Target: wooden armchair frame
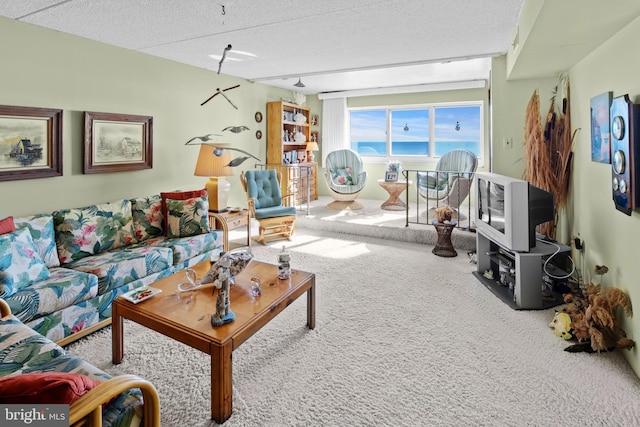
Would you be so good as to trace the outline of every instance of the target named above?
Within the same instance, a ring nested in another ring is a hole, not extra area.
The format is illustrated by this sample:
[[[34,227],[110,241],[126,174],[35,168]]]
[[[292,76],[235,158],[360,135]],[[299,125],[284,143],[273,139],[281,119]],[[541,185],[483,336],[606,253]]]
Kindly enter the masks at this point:
[[[160,427],[160,404],[157,391],[153,384],[143,378],[133,375],[120,375],[105,381],[82,396],[70,405],[69,414],[69,425],[73,427],[89,426],[102,427],[102,405],[108,402],[121,393],[134,388],[140,389],[143,396],[143,427]],[[11,310],[7,302],[0,298],[0,318],[4,319],[11,316]]]
[[[248,198],[247,203],[251,218],[255,219],[259,224],[259,236],[254,240],[263,244],[270,240],[275,240],[283,238],[290,240],[295,230],[295,223],[296,215],[281,216],[261,219],[256,218],[255,198]],[[283,206],[295,206],[295,194],[288,194],[281,197]],[[243,171],[239,177],[244,190],[248,197],[245,172]],[[279,183],[281,182],[281,175],[279,171],[276,171],[276,177]]]

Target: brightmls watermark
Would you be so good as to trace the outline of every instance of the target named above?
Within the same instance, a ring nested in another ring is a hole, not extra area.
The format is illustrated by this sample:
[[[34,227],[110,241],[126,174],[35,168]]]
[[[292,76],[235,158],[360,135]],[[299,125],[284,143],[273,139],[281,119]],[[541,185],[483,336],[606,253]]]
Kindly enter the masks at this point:
[[[61,427],[68,427],[69,423],[69,405],[63,404],[53,404],[49,405],[45,404],[0,404],[0,425],[4,427],[26,426]]]

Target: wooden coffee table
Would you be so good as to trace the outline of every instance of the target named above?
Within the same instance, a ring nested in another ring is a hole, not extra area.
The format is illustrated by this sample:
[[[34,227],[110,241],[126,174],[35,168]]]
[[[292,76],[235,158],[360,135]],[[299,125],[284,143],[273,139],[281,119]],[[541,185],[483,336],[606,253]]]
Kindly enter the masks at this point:
[[[152,286],[163,291],[144,302],[134,304],[121,297],[114,299],[112,306],[112,360],[114,364],[120,363],[124,355],[123,338],[123,319],[126,318],[210,355],[211,359],[211,418],[219,424],[225,421],[232,415],[232,352],[301,295],[307,293],[307,326],[313,330],[315,326],[315,274],[293,269],[289,279],[281,280],[277,278],[277,266],[253,260],[239,275],[230,290],[230,307],[236,316],[235,321],[221,326],[213,327],[210,322],[211,315],[215,310],[215,298],[210,287],[182,294],[177,292],[177,285],[187,281],[184,270],[156,282]],[[261,278],[262,295],[254,298],[249,293],[250,279],[253,275]],[[207,272],[211,265],[208,261],[194,266],[198,279]]]

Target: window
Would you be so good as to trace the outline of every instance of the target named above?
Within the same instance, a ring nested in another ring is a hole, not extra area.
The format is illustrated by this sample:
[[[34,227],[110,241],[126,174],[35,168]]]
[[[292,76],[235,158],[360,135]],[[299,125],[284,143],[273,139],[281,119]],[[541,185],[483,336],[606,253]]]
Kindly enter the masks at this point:
[[[350,147],[364,157],[385,159],[391,157],[405,157],[410,162],[412,157],[439,157],[452,149],[468,149],[481,158],[483,145],[482,102],[463,103],[416,106],[400,108],[388,108],[350,109]]]

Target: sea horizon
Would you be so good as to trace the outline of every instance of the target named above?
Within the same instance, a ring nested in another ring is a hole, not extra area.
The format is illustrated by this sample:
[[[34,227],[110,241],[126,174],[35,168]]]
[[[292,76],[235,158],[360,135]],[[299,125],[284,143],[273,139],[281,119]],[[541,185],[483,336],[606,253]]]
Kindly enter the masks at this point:
[[[393,156],[411,155],[422,156],[430,156],[427,141],[396,141],[392,143]],[[458,149],[468,150],[479,156],[479,142],[469,141],[450,141],[446,142],[435,142],[435,154],[430,155],[434,157],[440,157],[451,150]],[[356,142],[351,144],[351,148],[364,156],[386,156],[386,142],[362,142]]]

